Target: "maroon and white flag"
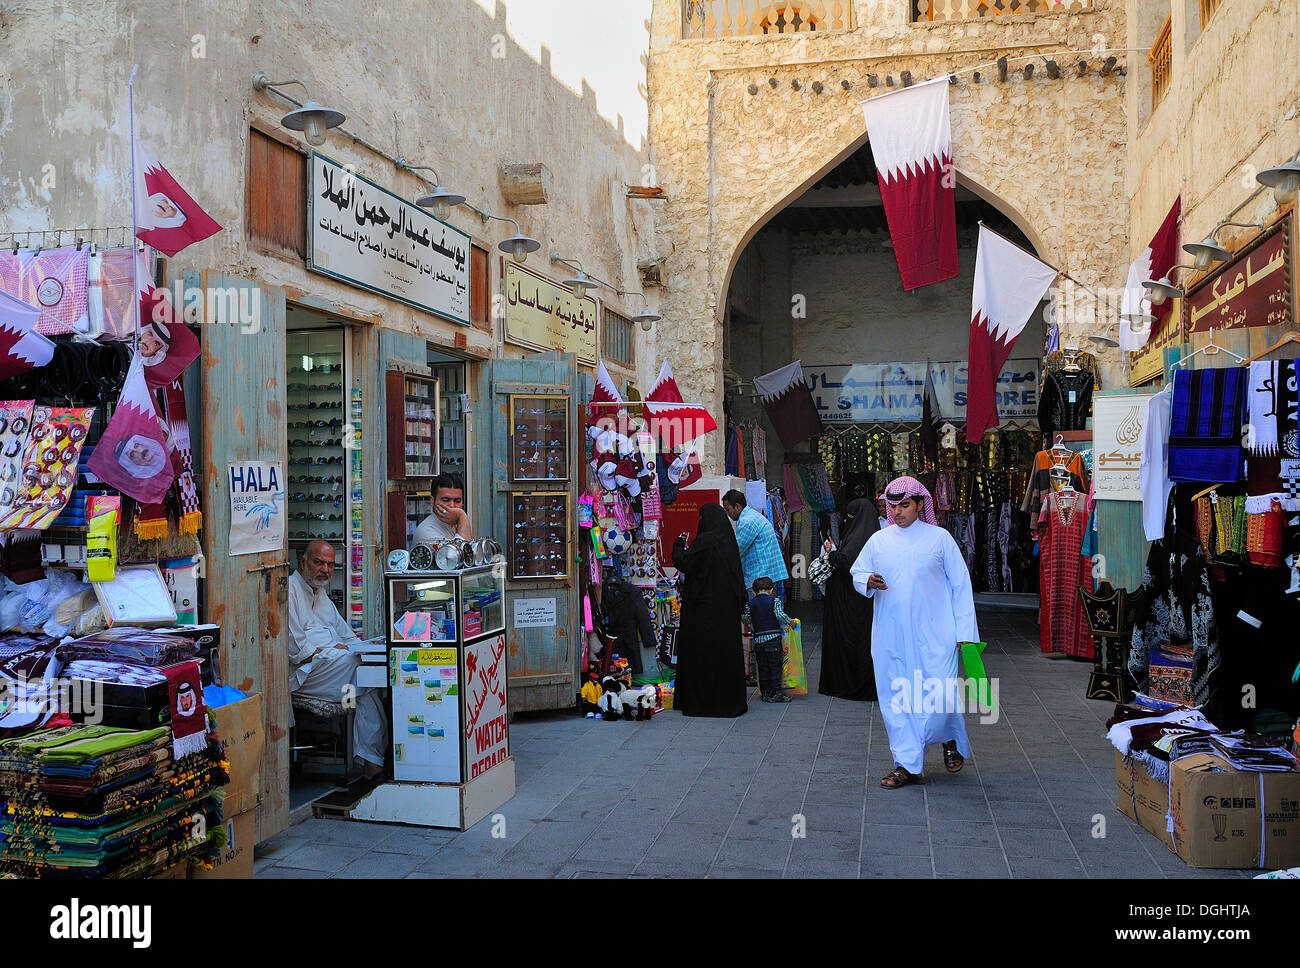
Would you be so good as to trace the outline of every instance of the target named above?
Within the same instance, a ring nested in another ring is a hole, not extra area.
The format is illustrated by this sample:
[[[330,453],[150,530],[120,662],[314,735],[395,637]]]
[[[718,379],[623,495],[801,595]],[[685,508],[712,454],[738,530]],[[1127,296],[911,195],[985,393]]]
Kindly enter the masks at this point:
[[[0,289],[0,379],[5,379],[48,364],[52,357],[55,344],[35,328],[45,314],[40,308],[28,304]]]
[[[591,403],[595,405],[589,409],[587,423],[588,427],[594,427],[601,418],[606,418],[607,423],[616,417],[623,401],[602,360],[598,365],[595,381],[595,386]]]
[[[138,253],[139,305],[139,352],[144,368],[144,378],[149,387],[154,389],[166,386],[178,378],[201,353],[201,346],[193,331],[180,319],[171,303],[166,291],[153,286],[152,259],[150,255]]]
[[[1178,196],[1148,246],[1130,265],[1122,300],[1121,314],[1153,314],[1157,320],[1148,328],[1133,332],[1130,321],[1122,319],[1119,328],[1119,343],[1122,351],[1135,351],[1142,348],[1164,324],[1172,310],[1173,303],[1169,300],[1159,306],[1153,306],[1145,296],[1144,281],[1163,279],[1177,262],[1181,197]]]
[[[171,257],[191,244],[206,239],[222,229],[193,199],[158,161],[145,145],[137,139],[134,143],[135,209],[134,217],[136,237]]]
[[[948,83],[947,76],[861,101],[879,179],[879,185],[904,291],[955,277],[958,272],[955,220],[955,172],[952,162]]]
[[[768,416],[784,447],[789,448],[822,431],[821,419],[803,374],[800,359],[775,371],[754,377],[753,383]]]
[[[715,420],[702,405],[684,402],[668,362],[664,361],[656,381],[644,398],[651,434],[661,441],[665,450],[677,450],[704,434],[718,429]]]
[[[976,258],[968,364],[968,385],[966,411],[966,437],[969,442],[978,443],[986,431],[999,423],[996,399],[996,381],[1013,345],[1058,274],[1058,270],[1042,262],[1028,252],[981,224]]]
[[[152,394],[145,381],[143,358],[137,354],[132,360],[117,407],[87,464],[87,469],[99,479],[144,504],[160,503],[175,477],[170,457],[166,431],[157,413]]]

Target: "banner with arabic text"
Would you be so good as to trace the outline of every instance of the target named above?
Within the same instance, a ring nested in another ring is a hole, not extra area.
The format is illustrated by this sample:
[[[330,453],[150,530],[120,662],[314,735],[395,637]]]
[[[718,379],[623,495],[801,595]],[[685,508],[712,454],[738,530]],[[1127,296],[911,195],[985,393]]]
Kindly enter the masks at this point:
[[[506,341],[535,350],[551,350],[575,354],[579,362],[594,365],[597,358],[597,305],[595,299],[588,297],[578,299],[572,291],[523,266],[507,260],[505,275],[505,309]]]
[[[1143,435],[1149,394],[1102,394],[1093,397],[1094,498],[1098,500],[1141,501],[1140,474]]]

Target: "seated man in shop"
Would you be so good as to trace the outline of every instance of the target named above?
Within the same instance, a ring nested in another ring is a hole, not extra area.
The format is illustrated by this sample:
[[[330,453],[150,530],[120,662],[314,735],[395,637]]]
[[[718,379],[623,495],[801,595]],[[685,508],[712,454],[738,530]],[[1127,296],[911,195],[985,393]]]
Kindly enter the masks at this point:
[[[348,646],[361,641],[345,622],[328,595],[328,587],[334,567],[334,549],[327,540],[314,540],[300,556],[298,569],[289,579],[289,633],[290,691],[296,696],[332,702],[343,702],[354,689],[356,709],[353,726],[353,750],[364,763],[365,777],[370,780],[383,771],[386,746],[386,715],[379,689],[356,687],[356,672],[362,657]]]
[[[433,480],[433,512],[418,525],[414,537],[414,543],[430,544],[459,536],[467,540],[473,537],[471,525],[467,514],[463,508],[463,482],[459,475],[443,472]]]

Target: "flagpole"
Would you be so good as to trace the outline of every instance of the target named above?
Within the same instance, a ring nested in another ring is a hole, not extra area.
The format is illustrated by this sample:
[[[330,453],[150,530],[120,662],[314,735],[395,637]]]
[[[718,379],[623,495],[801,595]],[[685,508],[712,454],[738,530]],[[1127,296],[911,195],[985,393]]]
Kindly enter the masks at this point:
[[[140,330],[142,322],[140,317],[141,291],[138,261],[138,245],[136,217],[137,209],[137,184],[134,109],[134,83],[139,65],[135,64],[131,72],[128,85],[131,191],[132,255],[133,281],[135,288],[134,304],[136,324],[133,335],[133,353],[138,354]]]

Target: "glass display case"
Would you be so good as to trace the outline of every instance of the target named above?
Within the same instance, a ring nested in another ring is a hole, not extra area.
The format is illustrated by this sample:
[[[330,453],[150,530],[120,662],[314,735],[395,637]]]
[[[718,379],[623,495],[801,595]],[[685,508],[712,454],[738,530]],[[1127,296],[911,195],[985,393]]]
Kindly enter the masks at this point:
[[[342,566],[341,549],[346,546],[348,504],[346,490],[343,440],[345,412],[344,332],[338,328],[290,331],[287,335],[287,390],[288,478],[286,490],[287,531],[291,558],[314,539],[325,539],[336,547],[336,563]],[[337,606],[343,609],[347,568],[338,567],[332,576],[329,594]]]
[[[405,480],[436,477],[440,472],[440,447],[439,430],[440,410],[439,383],[437,379],[391,370],[387,375],[387,407],[389,477],[395,480]]]
[[[535,491],[531,492],[512,492],[510,501],[512,538],[510,546],[511,578],[515,579],[568,577],[571,552],[569,545],[570,532],[569,495],[567,491],[548,492]]]
[[[387,636],[394,646],[412,643],[457,643],[504,631],[505,623],[504,598],[504,575],[499,567],[486,565],[457,571],[388,572],[386,576],[388,615]]]
[[[509,406],[511,418],[510,457],[511,476],[513,481],[567,481],[569,477],[569,429],[568,398],[560,396],[533,396],[509,395]]]
[[[468,471],[468,423],[463,406],[463,396],[466,392],[465,363],[435,363],[430,361],[431,372],[438,379],[440,415],[440,471],[460,474],[464,479]],[[465,497],[468,503],[469,495],[467,489]]]

